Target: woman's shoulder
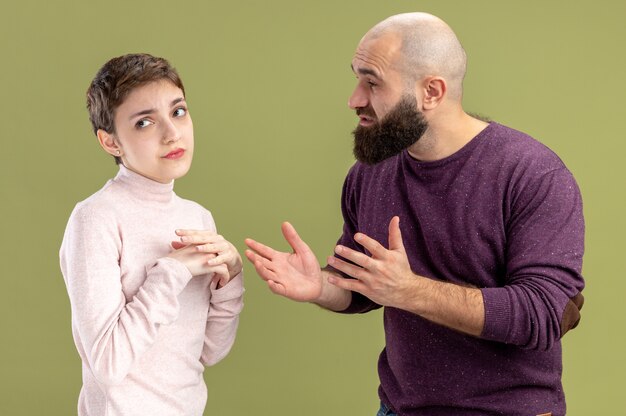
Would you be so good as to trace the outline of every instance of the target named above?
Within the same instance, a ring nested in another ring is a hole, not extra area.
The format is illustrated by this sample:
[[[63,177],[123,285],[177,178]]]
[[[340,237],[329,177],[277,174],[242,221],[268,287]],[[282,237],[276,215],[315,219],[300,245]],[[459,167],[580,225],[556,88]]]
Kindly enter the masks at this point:
[[[108,219],[113,219],[117,215],[120,203],[119,197],[116,193],[115,187],[112,181],[108,181],[102,188],[85,199],[77,203],[74,208],[70,219],[74,218],[79,219],[84,222],[89,222],[104,221]]]

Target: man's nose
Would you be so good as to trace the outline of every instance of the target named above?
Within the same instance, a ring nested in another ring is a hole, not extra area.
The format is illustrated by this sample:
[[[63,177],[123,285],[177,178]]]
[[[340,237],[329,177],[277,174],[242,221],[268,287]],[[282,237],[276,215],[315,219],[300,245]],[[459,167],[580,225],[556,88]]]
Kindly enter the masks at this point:
[[[368,98],[366,93],[360,85],[357,85],[349,99],[348,104],[349,107],[354,110],[358,108],[362,108],[367,107],[368,103]]]

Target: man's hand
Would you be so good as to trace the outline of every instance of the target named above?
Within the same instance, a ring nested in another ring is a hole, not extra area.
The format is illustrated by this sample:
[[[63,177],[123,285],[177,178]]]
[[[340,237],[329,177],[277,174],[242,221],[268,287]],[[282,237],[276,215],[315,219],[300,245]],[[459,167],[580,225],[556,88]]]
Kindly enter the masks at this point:
[[[250,249],[245,252],[246,256],[254,266],[260,277],[267,282],[269,287],[272,292],[286,297],[293,300],[304,302],[315,302],[320,297],[323,287],[323,278],[319,263],[316,257],[307,244],[301,239],[292,225],[286,222],[281,227],[285,239],[293,249],[293,253],[280,252],[251,239],[246,239],[245,243]]]
[[[408,309],[406,301],[411,295],[412,289],[420,278],[412,272],[403,243],[399,223],[399,217],[392,217],[389,226],[389,249],[362,233],[357,233],[354,238],[356,242],[360,244],[371,253],[371,257],[362,253],[340,245],[336,246],[335,253],[355,264],[350,264],[331,255],[328,259],[329,265],[355,279],[346,279],[333,276],[328,279],[329,283],[333,284],[343,289],[358,292],[380,305]]]
[[[227,274],[219,273],[219,286],[222,287],[242,271],[242,262],[241,257],[234,245],[227,240],[222,236],[208,230],[199,230],[177,229],[176,234],[180,237],[180,241],[172,241],[172,247],[176,249],[188,246],[193,246],[197,252],[202,253],[209,254],[207,265],[212,268],[218,270],[227,269]]]
[[[354,263],[354,265],[331,256],[328,260],[330,265],[355,279],[346,279],[336,276],[330,276],[327,282],[345,290],[358,292],[380,305],[393,307],[411,312],[438,324],[479,337],[484,327],[484,304],[480,289],[430,279],[413,273],[410,266],[402,240],[398,217],[393,217],[389,225],[389,249],[386,249],[376,241],[361,233],[355,234],[355,240],[373,255],[369,256],[342,246],[336,246],[336,253]]]

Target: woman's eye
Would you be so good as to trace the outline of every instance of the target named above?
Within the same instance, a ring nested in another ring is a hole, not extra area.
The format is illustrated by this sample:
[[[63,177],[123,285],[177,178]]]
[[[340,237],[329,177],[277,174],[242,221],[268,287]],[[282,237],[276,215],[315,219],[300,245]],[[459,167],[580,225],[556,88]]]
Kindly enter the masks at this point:
[[[186,108],[180,107],[176,109],[173,114],[176,117],[181,117],[187,114],[187,110],[185,109]]]
[[[153,123],[150,120],[146,119],[142,119],[138,121],[135,126],[138,128],[144,128]]]

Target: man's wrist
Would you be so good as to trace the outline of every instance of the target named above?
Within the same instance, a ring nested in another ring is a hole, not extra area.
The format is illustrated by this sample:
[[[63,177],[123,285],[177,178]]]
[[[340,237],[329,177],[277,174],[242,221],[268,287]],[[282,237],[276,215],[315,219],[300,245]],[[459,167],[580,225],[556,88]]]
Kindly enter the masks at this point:
[[[350,305],[352,296],[351,292],[340,288],[328,282],[328,277],[333,276],[339,278],[344,278],[341,274],[332,267],[328,265],[321,269],[322,289],[319,297],[312,302],[323,308],[337,312],[347,309]]]

